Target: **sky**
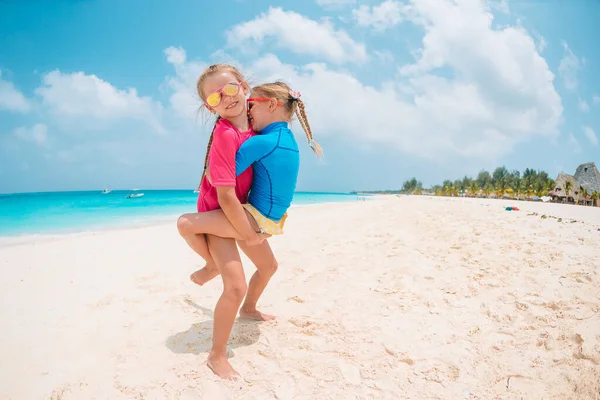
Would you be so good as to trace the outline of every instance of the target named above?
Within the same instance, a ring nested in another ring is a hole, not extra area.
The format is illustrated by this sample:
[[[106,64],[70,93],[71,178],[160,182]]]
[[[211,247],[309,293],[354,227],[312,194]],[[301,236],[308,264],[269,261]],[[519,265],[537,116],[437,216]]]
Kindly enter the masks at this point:
[[[205,66],[219,62],[233,63],[253,85],[281,79],[302,93],[313,134],[326,151],[321,161],[312,154],[299,123],[291,123],[301,150],[301,166],[297,187],[301,191],[339,191],[396,189],[413,176],[429,186],[505,165],[509,170],[544,169],[553,177],[562,171],[573,174],[579,164],[592,161],[600,166],[600,27],[600,1],[482,0],[321,0],[289,1],[237,0],[223,1],[95,0],[0,0],[0,193],[144,188],[149,189],[196,189],[213,120],[202,109],[194,84]]]

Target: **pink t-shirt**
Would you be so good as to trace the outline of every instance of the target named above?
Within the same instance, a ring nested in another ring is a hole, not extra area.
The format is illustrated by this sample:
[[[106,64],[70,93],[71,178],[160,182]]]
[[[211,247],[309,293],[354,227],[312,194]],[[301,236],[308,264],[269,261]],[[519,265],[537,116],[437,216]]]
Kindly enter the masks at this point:
[[[209,167],[212,184],[205,175],[201,183],[197,204],[197,212],[204,212],[214,210],[220,208],[216,187],[221,186],[235,186],[236,195],[242,204],[247,202],[248,193],[250,189],[253,177],[253,171],[250,167],[236,178],[236,154],[242,143],[255,134],[251,130],[244,132],[239,131],[235,126],[225,119],[219,119],[214,130],[212,143],[209,154],[208,167]]]

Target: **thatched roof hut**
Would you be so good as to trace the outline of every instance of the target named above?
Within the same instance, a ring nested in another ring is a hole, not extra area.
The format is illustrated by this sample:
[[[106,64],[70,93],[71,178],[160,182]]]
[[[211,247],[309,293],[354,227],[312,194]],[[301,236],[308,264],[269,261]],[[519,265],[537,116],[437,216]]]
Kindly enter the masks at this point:
[[[578,204],[581,200],[585,204],[587,204],[593,192],[597,192],[600,193],[600,173],[593,162],[589,162],[580,165],[577,169],[574,176],[562,173],[559,174],[555,181],[554,189],[551,193],[553,201],[564,201],[571,202],[571,199]],[[569,193],[565,193],[567,181],[571,183]],[[584,199],[582,195],[584,191],[588,193],[588,198]]]
[[[579,188],[580,187],[585,188],[589,194],[593,193],[595,191],[600,193],[600,173],[593,162],[589,162],[581,165],[578,167],[574,176]]]
[[[567,197],[573,198],[578,194],[579,190],[579,186],[576,181],[574,176],[562,173],[560,173],[555,181],[554,189],[551,193],[551,197],[561,199]],[[571,182],[569,193],[565,193],[566,189],[565,182]]]

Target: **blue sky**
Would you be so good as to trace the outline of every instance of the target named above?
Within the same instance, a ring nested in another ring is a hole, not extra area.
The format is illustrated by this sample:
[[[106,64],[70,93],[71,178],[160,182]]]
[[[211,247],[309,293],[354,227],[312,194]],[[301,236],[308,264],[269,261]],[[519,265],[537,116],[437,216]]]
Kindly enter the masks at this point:
[[[235,63],[254,84],[275,79],[286,81],[303,94],[313,132],[325,149],[326,158],[321,161],[313,157],[298,123],[292,125],[303,151],[298,190],[333,191],[397,188],[413,175],[427,186],[505,164],[510,169],[540,168],[554,175],[561,171],[573,173],[578,164],[592,160],[600,165],[600,49],[595,38],[600,37],[600,1],[585,0],[575,2],[447,0],[320,0],[268,2],[239,0],[226,2],[179,1],[171,4],[159,0],[136,1],[0,1],[0,192],[153,188],[195,188],[200,177],[211,120],[198,111],[199,101],[195,92],[195,79],[206,65],[222,61]]]

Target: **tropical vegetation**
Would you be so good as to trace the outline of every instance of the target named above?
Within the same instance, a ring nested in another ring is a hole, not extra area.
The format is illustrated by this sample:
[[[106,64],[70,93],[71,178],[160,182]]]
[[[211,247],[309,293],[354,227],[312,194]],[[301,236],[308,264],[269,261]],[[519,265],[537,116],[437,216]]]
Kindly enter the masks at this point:
[[[475,178],[466,176],[461,179],[452,180],[448,179],[429,188],[424,188],[422,182],[414,177],[403,182],[401,189],[397,190],[375,191],[367,192],[363,191],[359,193],[373,193],[392,194],[396,193],[411,194],[433,194],[439,196],[493,197],[499,198],[504,197],[537,200],[542,197],[551,195],[555,186],[555,181],[551,179],[546,171],[527,168],[522,173],[517,170],[510,171],[503,165],[495,169],[491,173],[482,169]],[[595,191],[590,194],[583,186],[574,200],[578,203],[596,205],[600,197],[600,193]],[[571,194],[573,189],[571,181],[566,181],[563,188],[565,193]]]
[[[423,190],[422,183],[413,178],[404,182],[402,188],[401,193],[420,194],[427,192],[443,196],[457,196],[462,195],[470,197],[488,197],[492,196],[499,197],[507,196],[518,198],[529,198],[547,196],[554,188],[554,180],[550,178],[547,172],[528,168],[522,173],[517,170],[510,171],[503,166],[497,168],[491,173],[485,170],[480,171],[476,178],[466,176],[461,179],[451,180],[444,180],[441,184],[435,185],[428,190]]]

